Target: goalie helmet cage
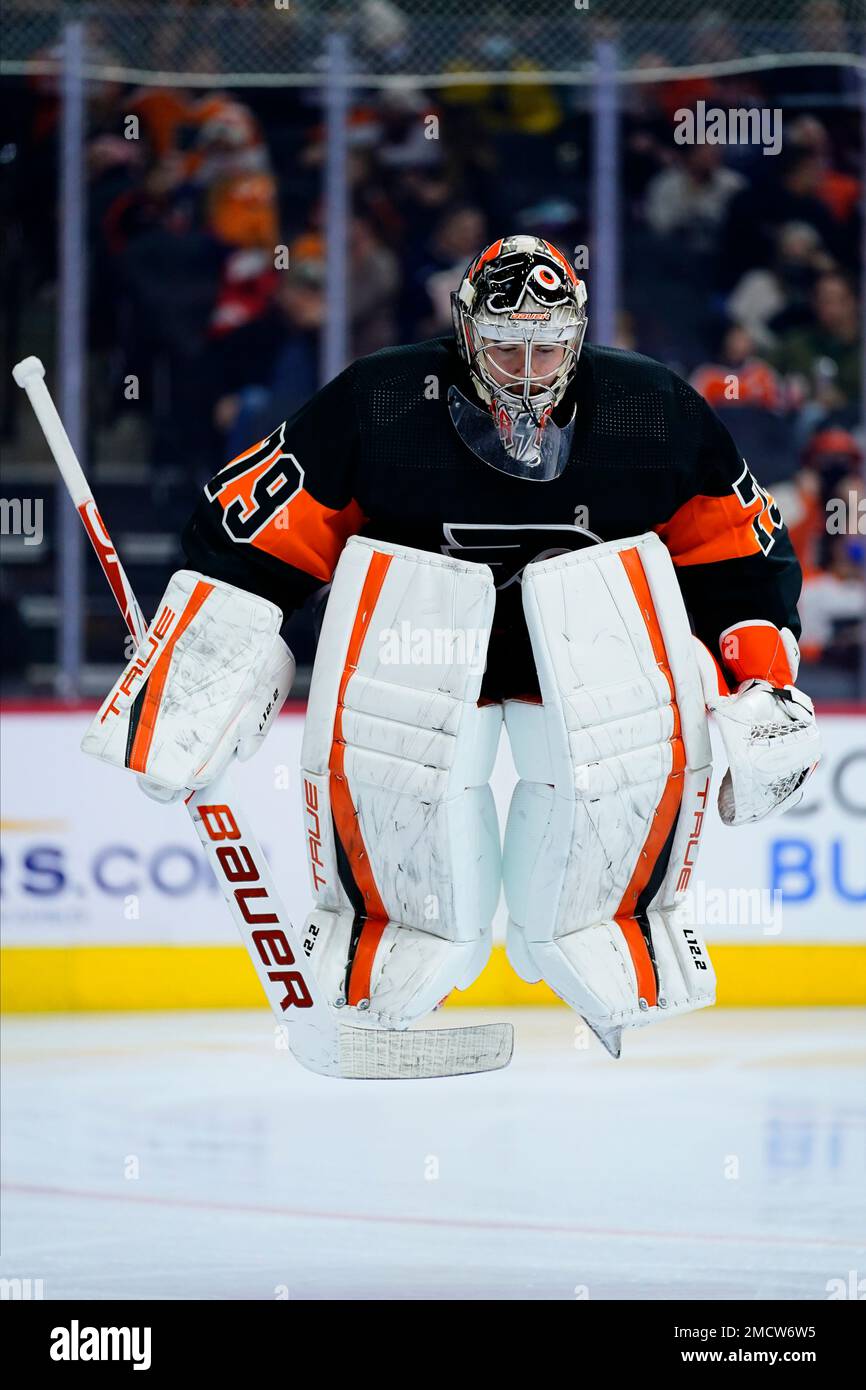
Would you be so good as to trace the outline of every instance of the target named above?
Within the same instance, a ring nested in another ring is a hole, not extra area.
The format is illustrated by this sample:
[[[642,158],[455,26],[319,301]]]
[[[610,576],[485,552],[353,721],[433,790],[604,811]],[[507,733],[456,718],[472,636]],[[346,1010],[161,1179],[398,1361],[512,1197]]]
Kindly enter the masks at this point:
[[[613,342],[619,301],[620,113],[642,85],[812,66],[844,69],[852,100],[866,113],[866,17],[861,0],[835,0],[831,11],[808,0],[766,0],[757,13],[753,0],[727,0],[723,10],[707,10],[701,0],[537,0],[528,16],[524,0],[478,0],[469,18],[461,0],[320,0],[315,8],[283,0],[241,9],[221,3],[187,6],[128,0],[6,0],[0,10],[0,74],[60,95],[58,366],[61,408],[74,445],[80,452],[88,435],[85,414],[86,313],[86,199],[82,197],[87,93],[106,83],[232,90],[309,88],[323,103],[326,139],[323,179],[328,298],[321,354],[321,380],[330,379],[348,359],[348,280],[347,127],[353,89],[426,94],[445,110],[474,85],[548,87],[589,110],[592,124],[591,243],[606,249],[592,269],[591,331],[596,341]],[[66,699],[81,695],[84,660],[84,565],[80,530],[69,506],[59,509],[56,581],[65,621],[57,626],[55,687]],[[859,683],[866,696],[866,645]],[[866,365],[861,399],[866,403]]]

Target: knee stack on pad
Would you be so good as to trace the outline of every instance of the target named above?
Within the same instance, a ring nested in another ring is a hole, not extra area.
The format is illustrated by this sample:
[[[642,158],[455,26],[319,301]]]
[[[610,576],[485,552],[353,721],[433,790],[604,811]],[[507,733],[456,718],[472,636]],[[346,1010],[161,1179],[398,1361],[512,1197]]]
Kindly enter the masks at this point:
[[[498,822],[489,785],[502,719],[500,707],[477,708],[496,596],[489,567],[357,537],[348,542],[335,573],[316,658],[302,749],[304,804],[316,907],[306,925],[305,948],[328,998],[350,1006],[357,1022],[402,1028],[435,1007],[453,988],[469,986],[488,960],[501,871]]]
[[[715,980],[706,950],[684,904],[709,791],[711,756],[703,696],[688,621],[669,553],[653,533],[608,543],[527,566],[523,578],[523,603],[544,703],[506,702],[505,718],[520,779],[512,800],[503,849],[503,872],[509,913],[508,954],[513,966],[525,980],[543,979],[580,1014],[616,1055],[622,1028],[713,1003]]]

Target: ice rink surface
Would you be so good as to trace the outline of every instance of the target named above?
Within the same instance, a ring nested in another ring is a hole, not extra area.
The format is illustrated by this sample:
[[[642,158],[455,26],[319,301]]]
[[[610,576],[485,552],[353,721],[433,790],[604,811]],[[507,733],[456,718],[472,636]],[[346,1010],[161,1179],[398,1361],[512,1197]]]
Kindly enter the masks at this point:
[[[112,1015],[6,1019],[2,1038],[3,1200],[1,1276],[42,1281],[43,1297],[206,1299],[713,1299],[824,1299],[866,1276],[866,1020],[855,1010],[709,1011],[626,1036],[622,1061],[610,1060],[567,1010],[515,1011],[516,1051],[511,1068],[495,1074],[441,1081],[376,1083],[324,1080],[304,1072],[277,1046],[269,1017],[263,1013]],[[438,1017],[452,1026],[506,1015],[453,1010]]]

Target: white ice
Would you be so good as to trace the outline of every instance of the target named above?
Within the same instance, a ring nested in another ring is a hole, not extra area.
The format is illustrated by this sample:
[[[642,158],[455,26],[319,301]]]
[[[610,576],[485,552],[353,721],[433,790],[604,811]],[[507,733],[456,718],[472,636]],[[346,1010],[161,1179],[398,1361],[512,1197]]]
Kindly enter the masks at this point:
[[[515,1010],[517,1041],[514,1064],[497,1074],[442,1081],[373,1083],[325,1080],[303,1072],[276,1043],[266,1013],[158,1014],[12,1018],[4,1021],[2,1061],[3,1175],[2,1278],[41,1280],[43,1297],[206,1299],[550,1299],[773,1298],[818,1300],[856,1289],[866,1274],[866,1087],[866,1025],[856,1011],[709,1011],[627,1035],[622,1061],[613,1062],[593,1040],[587,1049],[570,1012]],[[439,1016],[445,1025],[506,1016],[454,1010]]]

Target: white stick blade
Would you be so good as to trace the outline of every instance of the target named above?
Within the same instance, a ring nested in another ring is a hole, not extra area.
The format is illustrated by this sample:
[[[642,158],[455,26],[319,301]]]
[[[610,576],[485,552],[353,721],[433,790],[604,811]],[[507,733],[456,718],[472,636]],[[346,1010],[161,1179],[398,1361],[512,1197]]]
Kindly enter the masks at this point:
[[[513,1026],[507,1022],[462,1028],[409,1031],[384,1031],[341,1025],[339,1076],[352,1079],[421,1079],[478,1073],[501,1069],[509,1064],[513,1051]]]

